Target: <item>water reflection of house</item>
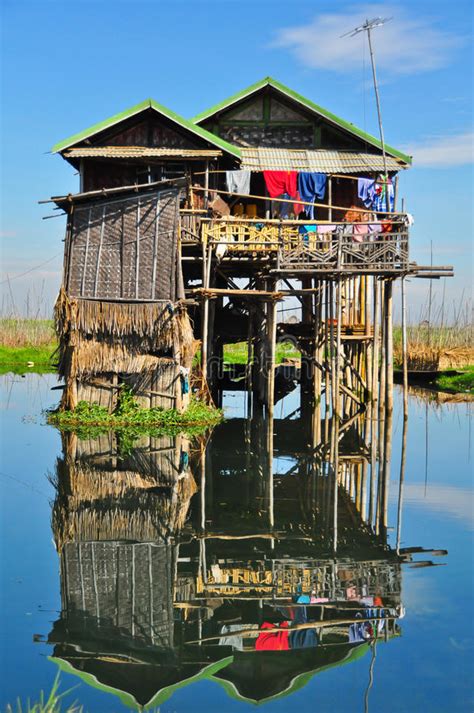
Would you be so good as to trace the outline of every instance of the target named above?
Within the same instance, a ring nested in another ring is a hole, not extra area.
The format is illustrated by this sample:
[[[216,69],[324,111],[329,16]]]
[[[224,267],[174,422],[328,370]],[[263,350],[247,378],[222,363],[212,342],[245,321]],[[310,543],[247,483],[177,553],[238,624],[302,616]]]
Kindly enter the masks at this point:
[[[373,649],[376,641],[387,641],[399,634],[398,619],[402,610],[401,565],[407,556],[388,547],[384,530],[377,533],[361,507],[365,451],[357,433],[342,439],[338,452],[338,479],[330,451],[321,444],[310,456],[301,424],[290,429],[292,438],[284,437],[284,423],[234,419],[217,428],[209,442],[191,446],[186,438],[165,436],[141,439],[132,449],[112,435],[84,441],[71,434],[64,436],[63,457],[57,463],[57,496],[53,509],[53,528],[61,563],[62,613],[49,635],[58,666],[118,695],[130,705],[159,705],[180,686],[206,678],[223,686],[230,696],[260,702],[289,693],[326,668],[353,661]],[[279,651],[255,650],[263,621],[278,631],[287,619],[302,617],[302,611],[318,641],[317,647]],[[368,602],[374,604],[372,637],[366,642],[349,633]],[[275,449],[257,450],[270,430],[275,432]],[[334,522],[338,530],[337,552],[334,548]]]

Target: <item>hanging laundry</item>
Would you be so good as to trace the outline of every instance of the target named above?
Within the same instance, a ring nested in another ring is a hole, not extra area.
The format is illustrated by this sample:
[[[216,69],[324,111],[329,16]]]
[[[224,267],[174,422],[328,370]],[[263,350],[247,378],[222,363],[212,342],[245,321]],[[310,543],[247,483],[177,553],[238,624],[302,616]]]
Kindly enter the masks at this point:
[[[353,227],[353,241],[359,243],[363,242],[367,237],[369,233],[369,225],[364,223],[355,223]]]
[[[298,181],[297,185],[299,194],[302,201],[310,203],[314,203],[318,199],[323,199],[326,191],[327,177],[325,173],[309,172],[300,172],[298,175]],[[314,206],[305,206],[305,211],[310,219],[314,219]]]
[[[294,171],[263,171],[264,179],[268,193],[271,198],[276,198],[286,193],[293,199],[300,199],[297,182],[298,182],[298,174]],[[303,206],[298,203],[294,203],[294,210],[296,216],[303,210]]]
[[[291,650],[296,649],[311,648],[315,648],[318,644],[318,638],[315,629],[302,629],[304,630],[290,631],[289,636],[289,647]]]
[[[390,178],[384,180],[381,176],[376,182],[375,187],[375,198],[372,206],[375,211],[382,211],[393,212],[394,208],[394,189],[393,184]]]
[[[358,178],[358,196],[366,208],[372,208],[375,198],[375,183],[374,179],[364,178]]]
[[[242,623],[237,624],[227,624],[222,626],[220,630],[221,637],[219,640],[219,646],[230,646],[235,649],[241,651],[243,650],[244,638],[240,635],[233,635],[233,632],[242,630]],[[246,625],[245,629],[258,629],[258,625]]]
[[[394,185],[389,177],[386,182],[383,177],[379,177],[377,180],[365,178],[358,178],[358,196],[365,207],[382,212],[386,211],[391,212],[394,210]],[[387,197],[388,199],[388,207],[387,204]]]
[[[328,224],[324,224],[322,225],[318,225],[317,227],[317,231],[319,235],[323,235],[334,232],[336,229],[336,225]]]
[[[269,633],[265,633],[265,629],[274,629],[276,625],[268,622],[263,622],[260,633],[255,643],[255,650],[289,650],[288,632],[288,622],[282,622],[280,626],[281,631]]]
[[[251,172],[246,170],[236,170],[232,171],[226,171],[226,179],[228,191],[232,194],[247,195],[250,193],[250,184]]]

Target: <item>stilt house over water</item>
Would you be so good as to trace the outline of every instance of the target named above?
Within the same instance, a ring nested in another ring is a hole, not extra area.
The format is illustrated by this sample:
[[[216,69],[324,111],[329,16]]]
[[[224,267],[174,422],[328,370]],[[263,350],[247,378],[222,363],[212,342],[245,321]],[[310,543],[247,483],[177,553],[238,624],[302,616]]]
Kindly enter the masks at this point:
[[[68,214],[63,284],[56,311],[61,344],[60,371],[66,382],[63,406],[72,407],[81,399],[114,408],[120,384],[127,383],[143,405],[185,408],[189,395],[189,374],[197,339],[201,341],[201,368],[212,389],[218,393],[224,342],[249,341],[246,388],[273,413],[275,343],[284,326],[278,324],[277,303],[290,295],[301,302],[301,322],[291,330],[303,355],[302,378],[311,384],[316,401],[324,387],[336,413],[348,415],[359,398],[354,391],[362,383],[369,394],[380,381],[381,370],[391,367],[391,307],[393,279],[416,274],[435,276],[450,274],[449,269],[426,268],[409,263],[409,216],[397,211],[397,174],[410,166],[412,158],[386,144],[384,152],[379,140],[268,77],[188,121],[150,98],[60,142],[52,148],[80,172],[80,193],[52,198]]]

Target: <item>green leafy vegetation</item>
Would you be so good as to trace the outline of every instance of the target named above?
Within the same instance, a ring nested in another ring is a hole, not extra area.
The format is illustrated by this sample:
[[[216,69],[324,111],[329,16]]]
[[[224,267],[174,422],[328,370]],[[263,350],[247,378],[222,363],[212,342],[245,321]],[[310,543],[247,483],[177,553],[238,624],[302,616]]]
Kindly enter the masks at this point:
[[[32,703],[29,699],[24,705],[19,698],[14,705],[8,704],[6,708],[6,713],[82,713],[84,707],[78,706],[75,702],[69,705],[65,708],[62,707],[63,699],[75,689],[70,689],[59,694],[59,673],[56,677],[48,697],[46,699],[44,692],[40,692],[39,701]]]
[[[145,433],[176,433],[184,431],[191,434],[202,433],[208,427],[221,421],[223,417],[220,410],[193,399],[185,412],[181,413],[173,409],[162,409],[158,408],[146,409],[139,406],[128,389],[123,387],[120,394],[118,404],[114,412],[110,414],[105,407],[83,401],[79,402],[75,409],[70,411],[55,411],[48,414],[47,422],[63,430],[74,431],[82,438],[98,436],[105,431],[112,429],[116,431],[122,452],[128,452],[135,440]]]

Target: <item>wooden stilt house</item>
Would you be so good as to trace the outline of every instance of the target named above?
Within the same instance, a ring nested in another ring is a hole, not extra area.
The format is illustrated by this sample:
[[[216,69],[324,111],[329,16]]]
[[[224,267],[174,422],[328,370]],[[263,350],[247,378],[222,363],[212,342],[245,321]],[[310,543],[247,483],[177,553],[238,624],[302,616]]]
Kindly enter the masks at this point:
[[[409,275],[438,277],[451,274],[451,267],[419,266],[409,261],[409,216],[397,211],[397,174],[411,165],[411,158],[271,78],[267,77],[188,121],[150,99],[70,137],[52,148],[80,172],[80,194],[53,199],[68,215],[63,289],[57,311],[61,345],[61,372],[66,381],[64,405],[72,406],[81,399],[103,403],[113,408],[117,385],[125,381],[145,404],[184,407],[182,383],[191,363],[192,345],[189,315],[201,344],[201,367],[215,393],[220,389],[224,343],[249,340],[248,390],[273,413],[275,378],[275,343],[285,326],[278,322],[277,303],[292,297],[301,304],[301,322],[292,329],[303,356],[307,384],[317,399],[324,389],[329,396],[327,373],[331,372],[333,411],[347,414],[356,381],[380,385],[380,401],[391,400],[392,335],[392,281]],[[349,379],[344,364],[349,361],[357,377]],[[332,366],[328,354],[336,355]]]

